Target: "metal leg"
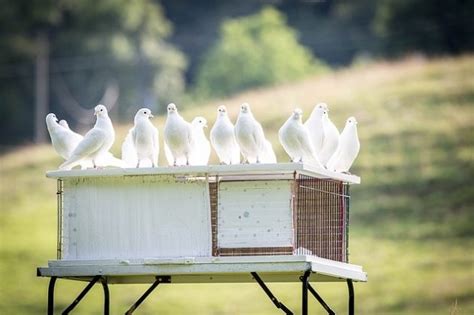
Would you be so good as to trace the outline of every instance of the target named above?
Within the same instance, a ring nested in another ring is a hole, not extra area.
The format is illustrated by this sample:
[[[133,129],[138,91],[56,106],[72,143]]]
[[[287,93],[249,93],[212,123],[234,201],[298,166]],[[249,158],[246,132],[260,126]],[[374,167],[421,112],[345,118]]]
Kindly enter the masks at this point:
[[[50,280],[48,290],[48,305],[47,314],[49,315],[53,315],[54,313],[54,290],[57,277],[54,276],[50,278]]]
[[[293,315],[293,312],[290,310],[282,303],[275,297],[256,272],[250,272],[253,277],[264,291],[278,309],[282,309],[287,315]]]
[[[133,313],[156,287],[161,283],[171,283],[171,277],[169,276],[158,276],[157,275],[156,280],[134,304],[126,311],[125,315],[129,315]]]
[[[308,282],[308,288],[309,290],[318,301],[328,313],[330,315],[335,315],[335,313],[326,303],[322,298],[310,284]]]
[[[354,315],[354,310],[355,300],[353,283],[351,279],[347,279],[348,290],[349,294],[348,313],[350,315]]]
[[[77,297],[62,313],[63,314],[69,314],[77,305],[84,297],[90,290],[99,279],[101,279],[101,276],[95,276],[87,286],[81,292]]]
[[[303,315],[307,315],[308,313],[308,295],[309,277],[312,271],[308,270],[304,273],[304,275],[300,277],[300,279],[302,282],[302,313]]]
[[[107,282],[106,279],[102,278],[101,280],[102,288],[103,286],[104,298],[104,315],[109,315],[110,311],[110,295]]]

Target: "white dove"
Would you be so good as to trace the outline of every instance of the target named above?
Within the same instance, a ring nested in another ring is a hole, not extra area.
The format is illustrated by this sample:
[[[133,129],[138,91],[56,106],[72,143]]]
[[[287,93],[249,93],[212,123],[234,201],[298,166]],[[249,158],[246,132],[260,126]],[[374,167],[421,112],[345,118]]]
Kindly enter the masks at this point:
[[[137,112],[134,118],[134,127],[131,128],[122,146],[122,156],[129,166],[131,161],[136,161],[135,165],[138,169],[144,160],[151,162],[151,166],[154,167],[158,165],[159,144],[158,137],[158,130],[153,125],[149,119],[153,116],[150,109],[146,108],[140,108]],[[147,167],[150,164],[146,164]]]
[[[319,159],[322,164],[326,166],[328,161],[335,152],[338,146],[339,140],[339,132],[336,126],[332,122],[329,118],[328,114],[329,110],[327,108],[323,116],[322,120],[323,126],[324,136],[322,148],[318,155]]]
[[[292,162],[302,162],[315,164],[322,167],[315,153],[313,145],[311,141],[308,129],[302,122],[302,109],[295,109],[290,117],[279,130],[279,140],[286,152],[290,157]]]
[[[73,132],[69,129],[64,127],[58,123],[58,119],[54,113],[49,113],[46,117],[46,123],[53,147],[60,156],[66,160],[69,159],[72,153],[79,143],[80,143],[83,137],[78,134]]]
[[[194,118],[191,124],[193,129],[193,139],[192,148],[189,160],[189,165],[206,165],[208,164],[211,151],[211,145],[204,132],[204,128],[207,128],[207,120],[203,117],[198,116]]]
[[[96,160],[102,155],[107,153],[111,147],[115,139],[115,132],[111,121],[108,115],[107,108],[103,105],[96,105],[94,113],[97,117],[95,125],[92,129],[88,131],[84,137],[74,150],[69,158],[64,163],[60,165],[60,169],[70,169],[76,165],[80,164],[84,160],[90,159],[94,167],[97,167]]]
[[[189,165],[189,159],[192,148],[193,138],[192,125],[183,119],[179,114],[175,104],[171,103],[167,106],[168,115],[164,129],[165,154],[167,149],[167,147],[171,154],[173,163],[169,165],[176,166],[181,159],[184,159],[186,165]]]
[[[240,160],[240,149],[235,137],[234,127],[228,116],[226,107],[222,105],[218,107],[217,114],[217,118],[211,130],[210,135],[211,143],[218,157],[221,164],[239,164]]]
[[[318,103],[314,108],[309,117],[304,124],[307,128],[309,132],[310,136],[315,152],[318,158],[323,146],[324,135],[323,126],[323,117],[324,113],[327,109],[327,105],[324,103]]]
[[[250,105],[247,103],[242,103],[240,111],[235,127],[235,131],[236,139],[241,151],[243,158],[243,162],[252,163],[261,163],[261,156],[268,145],[264,142],[266,141],[263,129],[261,125],[254,117],[250,109]]]
[[[360,148],[360,144],[357,131],[357,120],[353,117],[347,118],[346,124],[340,136],[339,144],[337,150],[327,163],[327,168],[332,171],[339,172],[348,172],[350,168],[355,160],[359,152]]]

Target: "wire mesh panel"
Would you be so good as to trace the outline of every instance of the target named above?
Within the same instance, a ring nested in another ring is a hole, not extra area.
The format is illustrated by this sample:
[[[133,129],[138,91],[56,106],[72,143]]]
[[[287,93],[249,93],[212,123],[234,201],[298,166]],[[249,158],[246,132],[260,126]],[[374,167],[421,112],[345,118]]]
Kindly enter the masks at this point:
[[[299,254],[314,255],[325,258],[338,261],[347,262],[348,234],[349,186],[343,182],[326,179],[319,179],[303,175],[299,175],[296,181],[296,186],[294,206],[295,234],[295,254]]]

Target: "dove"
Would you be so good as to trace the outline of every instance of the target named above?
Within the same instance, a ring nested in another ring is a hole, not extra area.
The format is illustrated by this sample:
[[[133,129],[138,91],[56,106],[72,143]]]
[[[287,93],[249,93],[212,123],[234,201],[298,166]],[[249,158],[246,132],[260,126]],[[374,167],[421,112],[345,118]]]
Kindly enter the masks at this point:
[[[322,166],[317,157],[307,127],[302,122],[302,116],[303,114],[301,109],[297,108],[293,112],[289,119],[284,124],[280,129],[278,134],[280,142],[288,155],[289,155],[292,162],[312,163],[322,167]]]
[[[189,160],[189,165],[206,165],[208,164],[211,151],[211,146],[209,141],[206,137],[203,128],[207,127],[207,120],[203,117],[198,116],[194,118],[191,124],[192,126],[193,137],[192,148]]]
[[[327,108],[323,115],[322,122],[324,135],[323,142],[321,150],[318,154],[319,159],[322,164],[326,166],[328,161],[335,152],[338,146],[339,138],[339,132],[336,126],[332,122],[329,118],[328,114],[329,110]]]
[[[191,124],[183,119],[179,114],[175,104],[170,103],[167,108],[168,114],[164,129],[165,154],[166,153],[167,147],[171,154],[173,163],[169,165],[177,166],[179,161],[183,158],[186,165],[189,165],[189,157],[192,149],[193,137],[193,129]]]
[[[70,169],[85,160],[91,160],[95,169],[97,166],[96,159],[105,153],[107,153],[111,147],[115,139],[115,132],[111,121],[108,115],[107,108],[103,105],[97,105],[94,110],[94,115],[96,115],[96,122],[93,128],[87,132],[83,139],[79,143],[70,156],[64,163],[60,165],[59,169]]]
[[[359,152],[360,148],[360,143],[358,138],[357,127],[357,120],[353,117],[349,117],[346,122],[345,126],[341,134],[337,150],[327,163],[327,168],[332,171],[339,172],[348,172],[350,168],[355,160]]]
[[[54,113],[49,113],[46,117],[46,123],[53,147],[58,154],[65,160],[69,159],[73,151],[81,141],[83,137],[78,134],[73,132],[69,129],[64,127],[58,123],[58,119]]]
[[[242,162],[253,163],[261,163],[261,156],[265,149],[268,151],[268,145],[264,142],[266,141],[263,129],[261,125],[254,117],[250,109],[250,105],[244,102],[241,106],[240,112],[234,129],[237,142],[240,148],[244,161]]]
[[[126,160],[128,165],[136,160],[136,167],[139,168],[142,161],[145,160],[150,161],[152,167],[157,166],[158,162],[159,147],[158,136],[158,130],[153,125],[149,119],[153,116],[150,109],[146,108],[140,108],[137,112],[134,118],[134,127],[130,129],[124,142],[122,145],[123,158]]]
[[[310,136],[315,152],[318,158],[323,146],[324,133],[323,128],[323,117],[324,113],[327,109],[327,105],[324,103],[318,103],[314,108],[309,117],[304,124],[307,128],[309,132]]]
[[[217,114],[217,118],[211,130],[210,135],[211,143],[218,157],[221,164],[239,164],[240,160],[240,149],[235,137],[234,127],[228,116],[226,107],[222,105],[218,107]]]

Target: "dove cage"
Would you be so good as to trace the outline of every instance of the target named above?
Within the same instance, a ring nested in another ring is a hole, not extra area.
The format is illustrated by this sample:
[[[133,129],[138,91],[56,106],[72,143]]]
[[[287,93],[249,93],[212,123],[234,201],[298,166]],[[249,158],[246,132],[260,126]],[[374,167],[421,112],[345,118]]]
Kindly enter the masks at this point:
[[[260,276],[269,282],[284,282],[303,281],[302,313],[307,314],[307,291],[311,292],[327,311],[332,310],[309,284],[309,275],[315,281],[347,281],[349,288],[349,313],[353,313],[354,302],[352,281],[366,281],[366,276],[361,267],[348,263],[349,185],[361,182],[357,176],[336,173],[302,164],[289,163],[283,164],[222,165],[127,169],[81,170],[47,172],[47,176],[57,180],[58,220],[57,259],[49,261],[48,267],[38,268],[38,276],[51,277],[47,312],[52,315],[54,308],[54,284],[57,278],[88,281],[89,285],[67,310],[72,310],[97,280],[102,282],[106,299],[103,313],[108,313],[108,283],[154,283],[126,314],[131,314],[159,283],[247,282],[256,281],[279,309],[292,313],[274,297]]]

